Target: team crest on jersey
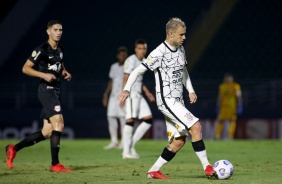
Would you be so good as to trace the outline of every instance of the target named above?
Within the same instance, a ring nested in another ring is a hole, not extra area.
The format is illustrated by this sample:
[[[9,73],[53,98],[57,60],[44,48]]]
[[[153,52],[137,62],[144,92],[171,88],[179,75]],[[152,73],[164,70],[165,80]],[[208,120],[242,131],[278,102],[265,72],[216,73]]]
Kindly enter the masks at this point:
[[[58,105],[54,107],[54,110],[57,112],[59,112],[61,109],[60,105]]]
[[[186,117],[188,121],[192,121],[193,119],[193,117],[190,112],[188,114],[188,112],[183,116]]]
[[[37,51],[33,51],[31,55],[33,57],[35,57],[37,53],[35,52]]]

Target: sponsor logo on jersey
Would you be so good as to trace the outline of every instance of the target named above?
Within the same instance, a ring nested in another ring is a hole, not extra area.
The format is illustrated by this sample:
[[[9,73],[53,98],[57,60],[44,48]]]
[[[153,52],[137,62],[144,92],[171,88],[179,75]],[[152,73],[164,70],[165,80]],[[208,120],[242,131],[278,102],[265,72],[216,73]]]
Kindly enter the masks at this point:
[[[49,60],[50,59],[54,58],[54,56],[49,56]]]
[[[57,112],[59,112],[61,109],[60,105],[58,105],[54,107],[54,110]]]
[[[54,87],[52,86],[47,86],[47,89],[54,89]]]
[[[150,63],[151,61],[151,57],[150,55],[147,59],[147,62]]]
[[[48,64],[48,70],[50,70],[58,72],[61,70],[61,63],[58,62],[52,65],[49,63]]]
[[[60,56],[60,58],[63,59],[63,53],[61,51]]]

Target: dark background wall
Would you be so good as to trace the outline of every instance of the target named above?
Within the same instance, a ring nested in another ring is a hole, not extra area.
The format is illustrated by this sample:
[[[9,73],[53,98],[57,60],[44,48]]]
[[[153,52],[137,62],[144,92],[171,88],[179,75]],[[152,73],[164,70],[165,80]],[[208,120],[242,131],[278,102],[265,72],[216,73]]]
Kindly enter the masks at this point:
[[[73,79],[71,83],[62,82],[62,102],[64,106],[64,117],[76,127],[78,122],[97,133],[102,128],[106,133],[97,136],[102,137],[107,133],[106,126],[106,109],[102,107],[101,100],[108,78],[109,67],[115,60],[115,54],[117,47],[123,45],[129,47],[129,54],[133,54],[134,41],[139,38],[147,39],[149,53],[165,39],[165,25],[170,17],[179,17],[187,23],[187,38],[185,42],[189,42],[190,36],[211,6],[216,1],[210,0],[200,1],[190,0],[170,1],[166,0],[120,1],[110,0],[106,1],[74,0],[70,1],[62,0],[49,0],[48,4],[42,13],[32,25],[24,36],[19,39],[17,45],[9,56],[0,66],[0,112],[3,117],[0,121],[0,126],[5,127],[11,123],[11,117],[17,117],[12,121],[24,124],[39,116],[40,106],[36,94],[38,80],[25,76],[21,72],[21,67],[29,56],[34,48],[47,40],[47,36],[45,32],[47,22],[52,19],[60,19],[63,23],[63,37],[61,43],[65,48],[65,64],[67,68],[73,75]],[[230,72],[234,74],[236,79],[242,86],[244,101],[244,112],[240,118],[282,118],[282,83],[281,40],[282,24],[281,1],[277,0],[263,1],[265,0],[251,1],[238,0],[231,12],[218,30],[210,43],[190,72],[194,87],[199,97],[199,103],[188,108],[199,117],[208,118],[215,118],[215,105],[218,86],[225,72]],[[20,0],[6,1],[1,8],[0,23],[9,17],[9,13]],[[154,90],[153,74],[149,72],[145,76],[145,82],[151,90]],[[155,104],[151,104],[155,118],[163,118],[157,110]],[[25,24],[19,16],[18,21],[10,24],[16,24],[19,30]],[[22,118],[24,111],[33,112],[28,117]],[[12,37],[14,31],[10,29],[10,34],[5,36]],[[10,45],[0,40],[0,44]],[[34,8],[30,3],[30,12]]]

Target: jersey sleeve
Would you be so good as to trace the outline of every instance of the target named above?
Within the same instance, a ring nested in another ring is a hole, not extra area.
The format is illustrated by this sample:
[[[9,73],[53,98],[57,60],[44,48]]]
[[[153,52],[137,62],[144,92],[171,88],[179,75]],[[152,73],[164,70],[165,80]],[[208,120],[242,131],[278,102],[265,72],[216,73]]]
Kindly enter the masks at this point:
[[[41,60],[44,55],[44,54],[43,50],[39,47],[39,48],[34,49],[31,55],[28,59],[35,64],[38,64],[40,60]]]
[[[109,73],[109,78],[112,79],[114,78],[114,65],[115,64],[111,65]]]
[[[124,73],[128,74],[132,74],[131,73],[134,69],[134,65],[133,61],[132,63],[130,59],[126,59],[124,65]]]
[[[152,70],[152,71],[157,68],[161,66],[161,62],[163,57],[163,54],[157,49],[155,49],[155,50],[151,52],[145,61],[144,60],[142,64],[147,68],[150,70]]]

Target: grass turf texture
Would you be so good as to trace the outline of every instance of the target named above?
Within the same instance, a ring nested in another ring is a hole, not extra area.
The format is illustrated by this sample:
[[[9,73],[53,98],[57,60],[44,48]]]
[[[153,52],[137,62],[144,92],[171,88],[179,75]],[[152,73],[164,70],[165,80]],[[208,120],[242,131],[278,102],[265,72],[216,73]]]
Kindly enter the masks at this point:
[[[18,140],[1,140],[0,145],[2,148],[1,156],[2,160],[0,167],[0,184],[9,183],[42,183],[63,183],[76,184],[105,183],[109,184],[114,183],[138,183],[142,184],[165,183],[189,183],[198,184],[210,183],[214,184],[231,183],[245,184],[276,183],[282,183],[282,177],[281,173],[282,163],[282,142],[273,140],[255,141],[244,140],[234,141],[205,141],[208,153],[208,157],[212,165],[216,161],[222,159],[227,159],[234,165],[234,174],[229,180],[208,180],[205,176],[199,160],[193,150],[189,141],[187,143],[171,162],[166,165],[160,170],[168,177],[172,179],[170,181],[146,179],[146,173],[159,156],[168,141],[144,140],[138,142],[136,148],[142,159],[137,160],[123,160],[121,157],[121,150],[116,149],[108,150],[103,150],[103,146],[108,144],[110,140],[102,140],[98,139],[88,140],[61,140],[60,162],[68,168],[73,169],[73,173],[53,173],[49,171],[51,157],[49,147],[49,139],[37,144],[19,151],[14,161],[14,167],[11,171],[6,165],[5,160],[6,157],[4,149],[5,145],[11,143],[16,143]]]

